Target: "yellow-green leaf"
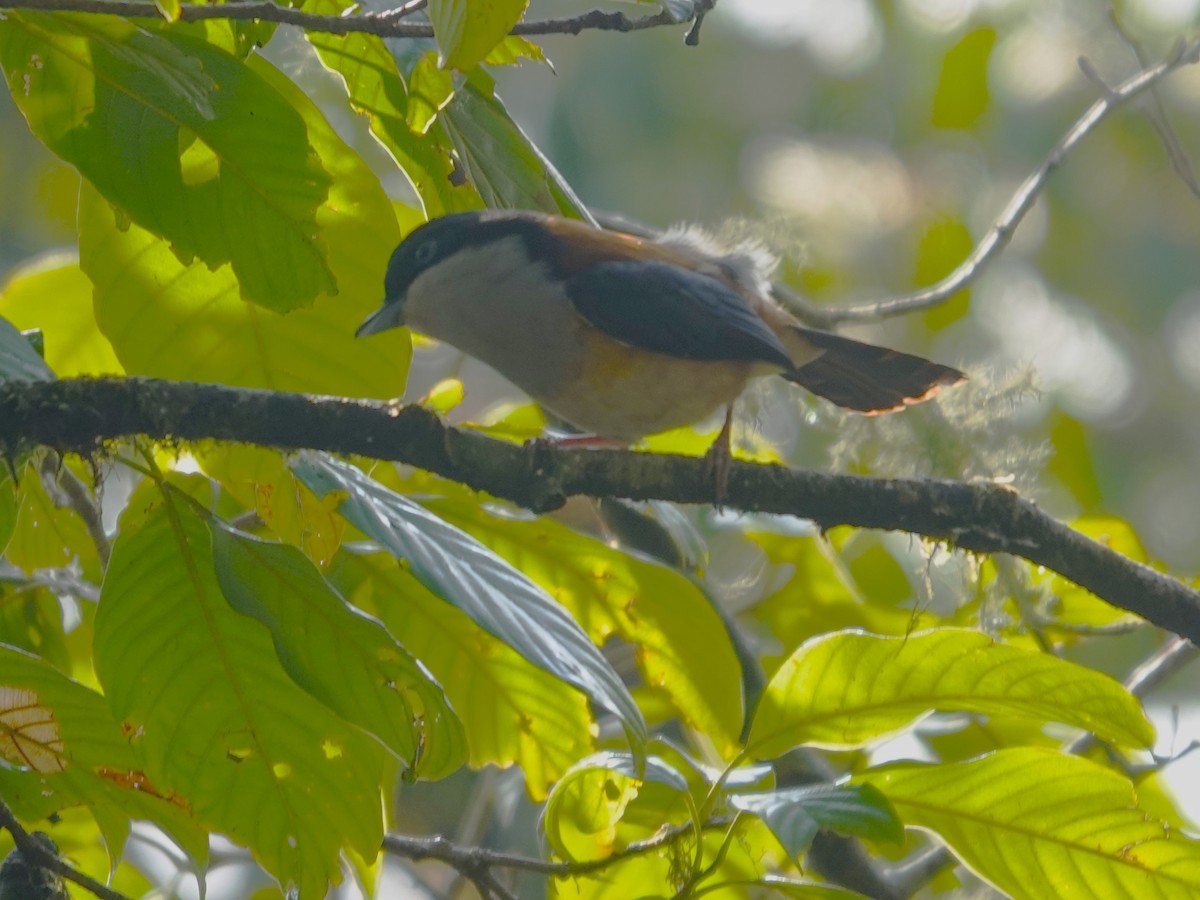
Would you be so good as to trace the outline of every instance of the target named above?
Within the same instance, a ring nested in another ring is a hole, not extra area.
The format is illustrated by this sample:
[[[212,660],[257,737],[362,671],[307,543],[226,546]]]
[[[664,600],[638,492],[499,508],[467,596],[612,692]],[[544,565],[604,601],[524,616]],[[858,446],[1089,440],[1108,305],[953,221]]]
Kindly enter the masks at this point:
[[[665,694],[682,719],[712,740],[720,753],[729,756],[736,752],[743,716],[740,666],[725,627],[708,598],[689,579],[659,564],[643,561],[576,533],[551,519],[520,520],[492,515],[473,502],[428,501],[428,506],[511,562],[564,605],[596,641],[603,642],[614,635],[637,648],[636,660],[645,686]]]
[[[0,312],[20,329],[40,328],[44,335],[46,363],[60,376],[123,374],[123,369],[108,341],[99,329],[93,310],[93,287],[73,255],[55,254],[45,256],[18,268],[10,277],[0,293]]]
[[[1193,898],[1200,895],[1200,844],[1141,810],[1133,783],[1118,773],[1090,761],[1043,749],[1025,748],[1000,751],[968,762],[937,765],[903,763],[872,769],[854,780],[875,785],[889,798],[905,824],[935,832],[968,867],[1016,900],[1041,900],[1052,897],[1085,897],[1091,900],[1127,900],[1131,898]]]
[[[393,636],[435,675],[465,727],[472,766],[519,764],[525,776],[528,793],[536,801],[544,798],[547,790],[571,765],[591,751],[594,727],[584,695],[529,662],[420,585],[413,576],[382,555],[372,558],[342,555],[331,576],[351,601],[382,619]]]
[[[978,632],[956,629],[939,629],[896,639],[853,632],[840,632],[808,641],[790,657],[772,679],[759,703],[747,742],[748,751],[761,758],[775,756],[799,744],[839,748],[856,748],[901,730],[933,711],[1013,715],[1070,724],[1119,745],[1149,746],[1155,735],[1137,700],[1117,682],[1107,676],[1047,654],[1005,646]]]
[[[528,4],[528,0],[430,0],[429,12],[439,49],[439,62],[442,67],[468,71],[483,59],[506,38],[514,25],[519,22]]]
[[[228,265],[212,270],[198,260],[184,265],[166,242],[118,217],[92,190],[84,189],[79,210],[81,266],[95,284],[96,319],[128,373],[347,396],[394,397],[403,393],[411,347],[407,335],[399,331],[363,341],[353,338],[354,327],[379,303],[387,261],[400,236],[394,213],[378,179],[341,140],[301,90],[260,58],[251,67],[283,97],[293,103],[306,127],[309,140],[336,181],[316,217],[329,248],[329,260],[343,290],[340,296],[322,296],[311,306],[285,316],[241,302],[237,277]]]
[[[310,141],[307,125],[293,103],[262,75],[262,62],[247,64],[211,44],[167,31],[150,32],[116,17],[21,12],[8,14],[0,24],[0,60],[16,100],[34,132],[136,224],[168,240],[182,260],[200,259],[209,267],[232,266],[245,299],[280,312],[307,306],[319,295],[335,295],[339,288],[319,224],[319,211],[328,203],[334,179]]]

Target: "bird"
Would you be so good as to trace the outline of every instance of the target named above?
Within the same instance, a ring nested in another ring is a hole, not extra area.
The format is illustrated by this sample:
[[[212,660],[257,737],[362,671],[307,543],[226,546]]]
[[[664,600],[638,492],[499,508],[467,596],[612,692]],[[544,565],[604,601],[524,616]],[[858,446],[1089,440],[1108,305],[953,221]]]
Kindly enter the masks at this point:
[[[721,484],[721,457],[728,466],[733,405],[752,379],[777,374],[844,408],[868,414],[891,412],[922,401],[965,378],[961,371],[923,358],[808,327],[772,299],[771,278],[777,261],[754,244],[724,247],[700,230],[680,227],[653,239],[599,228],[582,221],[533,211],[475,210],[444,215],[416,227],[395,249],[386,268],[383,303],[355,332],[360,338],[404,325],[451,345],[493,368],[549,412],[585,435],[625,444],[725,412],[724,426],[710,450]]]

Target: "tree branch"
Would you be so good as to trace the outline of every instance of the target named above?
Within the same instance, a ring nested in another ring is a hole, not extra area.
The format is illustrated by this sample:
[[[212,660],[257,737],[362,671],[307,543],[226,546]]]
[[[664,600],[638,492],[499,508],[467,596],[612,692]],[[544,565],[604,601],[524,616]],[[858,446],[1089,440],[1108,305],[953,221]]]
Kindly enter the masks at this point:
[[[238,0],[219,4],[180,3],[180,18],[183,22],[214,19],[267,21],[301,27],[309,31],[333,34],[367,33],[381,37],[400,38],[432,38],[434,34],[432,25],[400,21],[418,8],[409,2],[393,10],[345,16],[316,14],[277,4],[268,0]],[[519,36],[541,36],[555,34],[577,35],[586,30],[632,32],[664,26],[684,25],[703,16],[702,12],[677,22],[665,9],[657,14],[632,18],[621,12],[608,12],[597,9],[576,16],[517,23],[510,33]],[[0,9],[78,12],[162,20],[163,14],[156,4],[147,0],[0,0]]]
[[[155,439],[236,441],[288,450],[313,449],[405,462],[539,512],[554,509],[576,495],[709,504],[715,501],[711,476],[700,458],[599,449],[568,449],[541,443],[531,449],[489,438],[476,430],[449,428],[433,413],[414,406],[138,378],[103,378],[0,383],[0,450],[10,456],[38,444],[87,455],[102,451],[103,442],[139,435]],[[840,475],[734,461],[723,503],[732,509],[800,516],[827,528],[839,525],[905,531],[941,540],[968,551],[1011,553],[1053,570],[1101,598],[1200,644],[1200,592],[1165,574],[1127,558],[1066,526],[1011,490],[995,484]]]
[[[130,898],[75,870],[22,827],[9,807],[0,799],[0,827],[8,831],[12,836],[16,846],[26,860],[67,880],[74,882],[103,900],[130,900]]]
[[[1114,111],[1124,104],[1148,91],[1178,68],[1200,62],[1200,40],[1179,45],[1170,58],[1154,66],[1144,69],[1114,88],[1108,89],[1072,126],[1056,144],[1038,168],[1025,180],[996,221],[964,261],[952,272],[936,284],[913,293],[896,296],[876,302],[846,307],[811,307],[785,287],[777,286],[776,291],[782,301],[805,319],[823,327],[832,327],[840,323],[871,321],[930,308],[944,302],[979,278],[988,266],[1007,246],[1020,223],[1044,190],[1050,178],[1070,153]],[[1081,67],[1087,72],[1086,62],[1081,60]]]

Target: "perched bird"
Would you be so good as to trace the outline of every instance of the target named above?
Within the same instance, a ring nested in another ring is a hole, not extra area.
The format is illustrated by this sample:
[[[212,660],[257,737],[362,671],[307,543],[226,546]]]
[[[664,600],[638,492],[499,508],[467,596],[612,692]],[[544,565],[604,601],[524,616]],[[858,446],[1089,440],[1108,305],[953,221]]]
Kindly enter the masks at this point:
[[[581,222],[533,212],[479,211],[447,215],[418,227],[395,249],[386,271],[384,304],[356,330],[359,337],[404,325],[452,345],[492,367],[552,413],[585,433],[626,442],[702,420],[717,410],[726,410],[726,425],[710,453],[728,458],[730,417],[734,402],[752,378],[776,373],[843,407],[866,413],[889,412],[923,400],[965,376],[957,370],[917,357],[806,327],[771,299],[769,280],[776,261],[752,246],[723,251],[699,232],[673,231],[654,241],[595,228]]]

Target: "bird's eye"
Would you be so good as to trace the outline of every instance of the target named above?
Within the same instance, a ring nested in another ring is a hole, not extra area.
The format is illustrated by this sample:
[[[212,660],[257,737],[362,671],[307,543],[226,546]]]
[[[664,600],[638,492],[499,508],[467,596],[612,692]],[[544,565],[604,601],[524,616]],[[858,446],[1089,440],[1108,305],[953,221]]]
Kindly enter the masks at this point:
[[[414,256],[415,262],[420,266],[424,266],[433,261],[437,251],[437,246],[435,241],[427,241],[416,248]]]

